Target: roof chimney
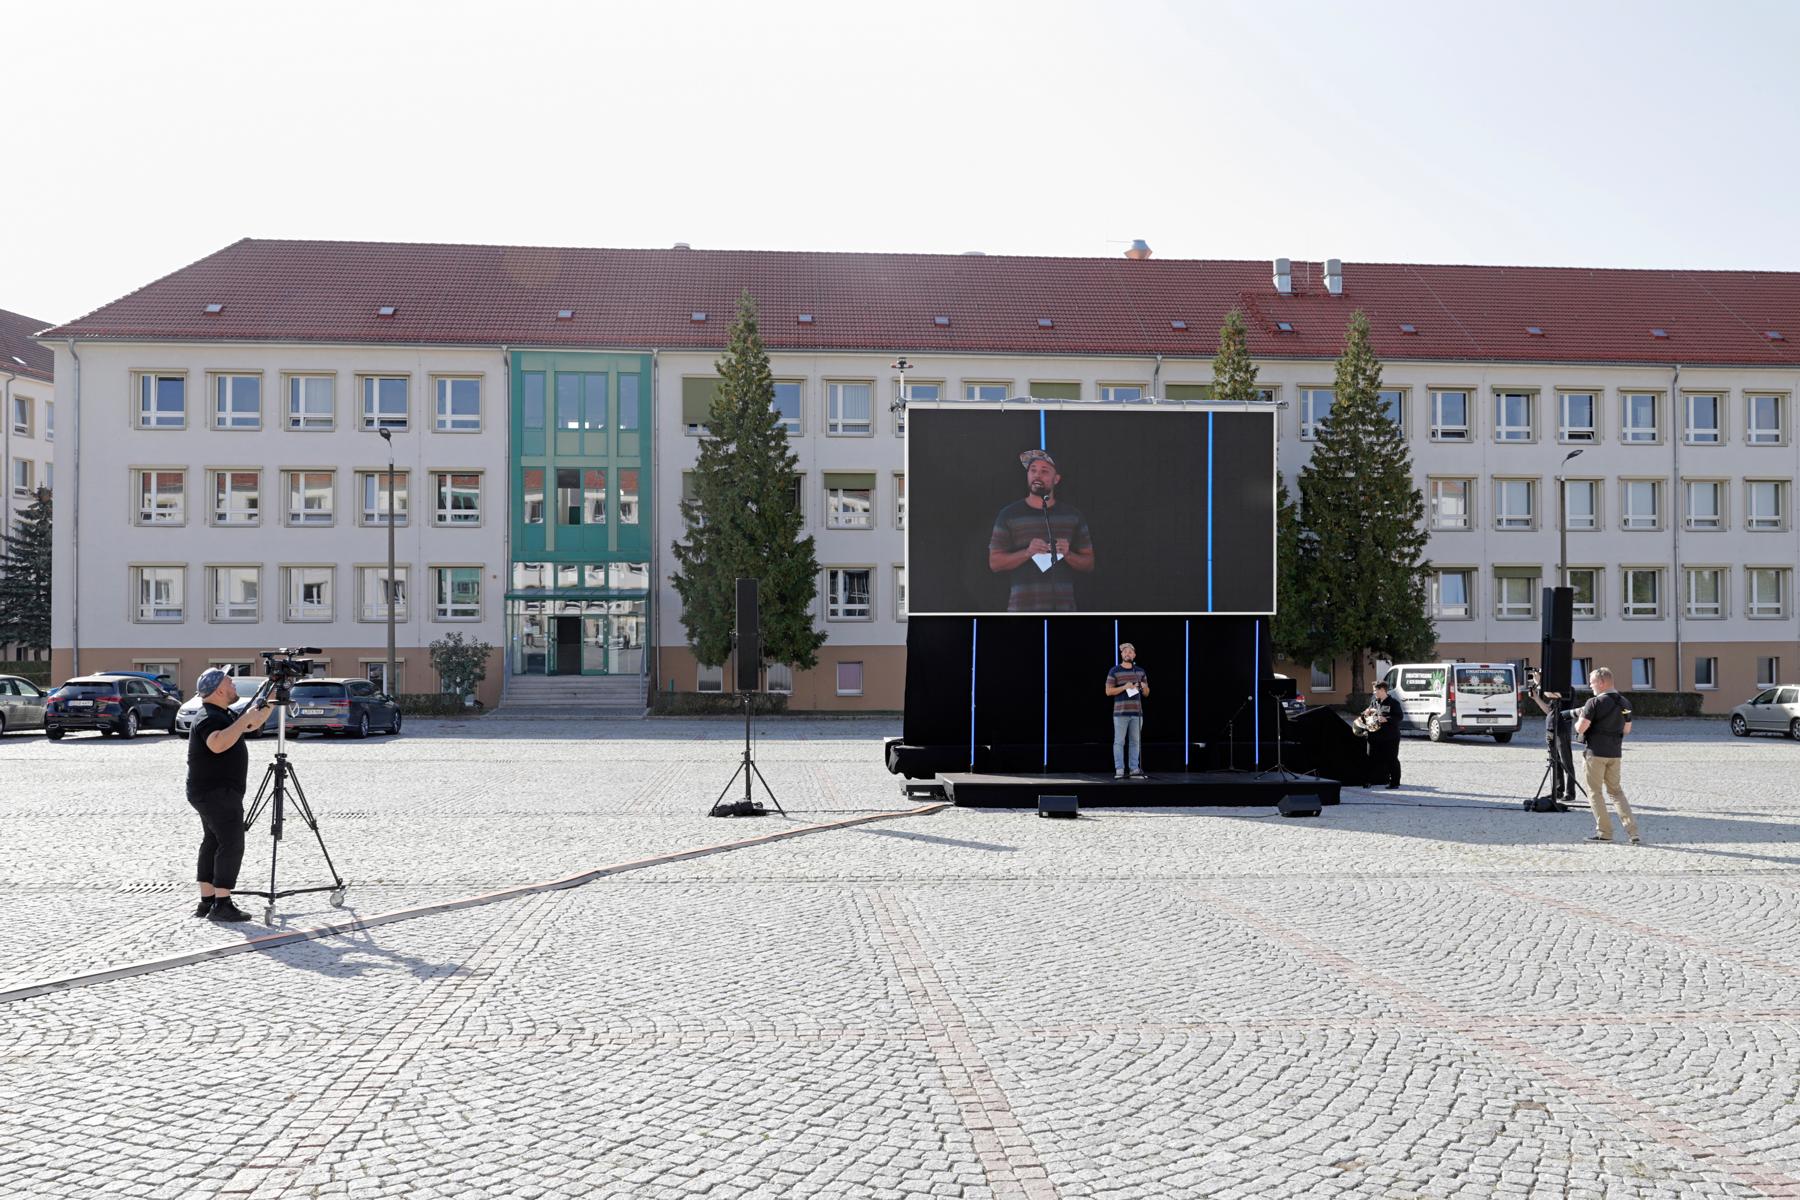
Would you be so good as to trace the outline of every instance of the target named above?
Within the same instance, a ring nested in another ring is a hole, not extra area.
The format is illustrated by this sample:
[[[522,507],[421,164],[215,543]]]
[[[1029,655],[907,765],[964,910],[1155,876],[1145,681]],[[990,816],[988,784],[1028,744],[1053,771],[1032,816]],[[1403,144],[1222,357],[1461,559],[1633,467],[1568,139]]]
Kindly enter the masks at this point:
[[[687,250],[691,249],[690,243],[686,242],[675,242],[672,248],[676,250]]]
[[[1142,238],[1133,240],[1125,255],[1129,260],[1144,260],[1151,257],[1152,251],[1147,242]]]
[[[1292,294],[1292,272],[1290,258],[1276,258],[1273,264],[1273,283],[1276,291],[1281,294]]]
[[[1343,291],[1343,272],[1341,259],[1331,258],[1324,263],[1326,289],[1332,295],[1341,295]]]

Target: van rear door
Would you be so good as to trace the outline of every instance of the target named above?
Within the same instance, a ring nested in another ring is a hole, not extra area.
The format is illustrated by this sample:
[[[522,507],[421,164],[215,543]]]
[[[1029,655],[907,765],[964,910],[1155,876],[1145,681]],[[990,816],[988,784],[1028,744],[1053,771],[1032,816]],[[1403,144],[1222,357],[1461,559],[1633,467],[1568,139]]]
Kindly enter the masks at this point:
[[[1458,664],[1453,668],[1456,698],[1452,718],[1457,728],[1474,731],[1517,730],[1520,725],[1515,671],[1511,664]]]
[[[1404,666],[1397,669],[1397,692],[1405,718],[1404,727],[1417,730],[1426,728],[1430,717],[1444,711],[1443,699],[1445,672],[1443,666]]]

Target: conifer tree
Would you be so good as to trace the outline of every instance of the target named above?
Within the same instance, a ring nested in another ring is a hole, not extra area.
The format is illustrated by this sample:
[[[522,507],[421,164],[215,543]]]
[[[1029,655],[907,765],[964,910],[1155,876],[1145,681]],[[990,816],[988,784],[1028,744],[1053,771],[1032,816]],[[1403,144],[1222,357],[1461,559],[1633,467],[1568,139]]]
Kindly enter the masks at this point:
[[[1219,348],[1212,365],[1213,374],[1212,395],[1214,400],[1236,402],[1251,402],[1259,399],[1258,370],[1248,353],[1245,321],[1241,311],[1233,308],[1227,315],[1219,333]]]
[[[735,618],[735,580],[740,577],[757,578],[764,660],[806,669],[817,665],[817,650],[827,638],[814,625],[811,612],[819,574],[813,537],[802,535],[803,522],[793,491],[798,462],[774,408],[774,383],[753,300],[746,291],[740,298],[727,349],[714,365],[720,378],[694,473],[694,496],[681,504],[688,532],[672,549],[679,567],[670,580],[684,603],[681,619],[701,664],[722,665],[731,654]]]
[[[13,535],[0,535],[0,644],[13,643],[26,650],[46,651],[50,648],[52,498],[48,489],[37,489],[32,504],[20,512]]]
[[[1315,633],[1315,657],[1349,657],[1352,693],[1363,694],[1366,662],[1371,655],[1401,660],[1425,655],[1435,642],[1426,606],[1424,500],[1412,480],[1410,455],[1400,429],[1387,415],[1380,396],[1381,366],[1369,344],[1369,321],[1360,310],[1351,316],[1345,348],[1337,363],[1333,404],[1328,418],[1322,421],[1311,460],[1299,473],[1299,522],[1305,542],[1306,598]]]

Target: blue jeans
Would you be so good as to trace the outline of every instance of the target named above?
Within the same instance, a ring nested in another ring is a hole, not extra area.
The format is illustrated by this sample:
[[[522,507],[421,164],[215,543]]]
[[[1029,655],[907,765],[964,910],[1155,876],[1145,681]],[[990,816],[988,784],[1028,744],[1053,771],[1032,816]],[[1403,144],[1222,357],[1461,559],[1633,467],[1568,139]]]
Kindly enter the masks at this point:
[[[1124,715],[1114,715],[1113,720],[1114,729],[1113,756],[1115,771],[1128,769],[1130,773],[1137,773],[1140,768],[1140,758],[1142,714]],[[1127,747],[1129,747],[1129,763],[1127,763]]]

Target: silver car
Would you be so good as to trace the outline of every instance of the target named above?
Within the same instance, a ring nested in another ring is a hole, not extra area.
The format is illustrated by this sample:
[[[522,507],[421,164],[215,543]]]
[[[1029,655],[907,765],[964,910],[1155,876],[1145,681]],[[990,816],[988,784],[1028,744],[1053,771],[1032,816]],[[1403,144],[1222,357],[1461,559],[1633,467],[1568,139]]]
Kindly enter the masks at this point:
[[[247,708],[251,699],[266,681],[266,676],[235,676],[234,681],[239,693],[239,699],[229,708],[234,716],[240,716]],[[183,703],[177,713],[173,733],[186,738],[204,707],[204,700],[195,695]],[[277,723],[272,719],[252,736],[269,736],[275,732]]]
[[[1800,686],[1784,685],[1765,689],[1752,699],[1733,708],[1730,718],[1730,727],[1733,735],[1742,737],[1754,732],[1768,732],[1779,733],[1800,740]]]
[[[45,710],[47,693],[26,679],[10,675],[0,675],[0,735],[15,730],[42,730],[45,726]]]

